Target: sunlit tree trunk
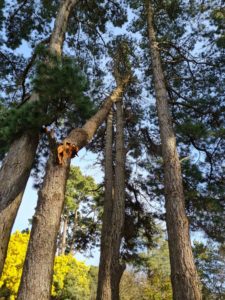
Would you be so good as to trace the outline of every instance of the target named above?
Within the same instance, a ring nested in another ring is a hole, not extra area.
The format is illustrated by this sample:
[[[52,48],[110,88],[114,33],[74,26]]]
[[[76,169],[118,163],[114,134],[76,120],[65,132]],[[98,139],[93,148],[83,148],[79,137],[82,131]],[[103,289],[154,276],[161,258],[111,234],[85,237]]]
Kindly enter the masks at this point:
[[[66,216],[68,215],[64,216],[63,223],[62,233],[61,242],[60,251],[60,255],[65,255],[66,248],[67,238],[68,221],[68,216]]]
[[[34,219],[26,257],[20,286],[17,300],[46,300],[50,299],[50,295],[52,280],[53,265],[56,247],[56,243],[64,201],[65,191],[69,170],[69,161],[64,165],[60,165],[56,162],[51,152],[48,162],[43,185],[39,192],[38,203]],[[93,137],[98,128],[106,118],[111,108],[113,102],[120,101],[124,90],[129,81],[129,78],[125,78],[105,101],[101,109],[91,118],[90,118],[82,128],[72,130],[66,140],[78,146],[81,150]]]
[[[7,155],[3,162],[0,172],[0,224],[3,224],[0,233],[0,275],[1,275],[6,255],[11,229],[15,220],[16,215],[21,202],[18,199],[19,195],[24,191],[33,163],[35,156],[39,138],[39,134],[36,130],[32,132],[25,133],[19,138],[13,142]],[[49,48],[50,53],[61,57],[64,38],[70,12],[78,0],[62,0],[58,12],[55,22],[54,28],[51,36]],[[34,92],[30,97],[30,101],[38,101],[38,94]]]
[[[153,14],[152,1],[146,0],[146,10],[148,26],[148,33],[154,79],[157,110],[159,122],[162,149],[162,153],[164,165],[164,178],[166,209],[166,219],[169,245],[171,269],[171,276],[173,292],[173,299],[178,300],[197,300],[201,299],[201,294],[198,277],[193,258],[189,233],[189,225],[185,210],[184,196],[183,189],[181,169],[178,153],[176,147],[176,139],[172,123],[172,119],[169,108],[169,98],[165,82],[158,45],[156,40],[156,36],[153,23]]]
[[[124,226],[125,212],[125,160],[124,137],[124,128],[123,113],[122,102],[118,102],[116,105],[116,144],[115,167],[115,192],[113,204],[112,225],[112,250],[113,254],[111,264],[111,282],[112,300],[119,300],[119,287],[121,278],[123,273],[125,269],[125,265],[121,264],[120,257],[120,250],[123,233]]]
[[[113,252],[112,251],[112,222],[113,200],[113,151],[112,147],[113,139],[113,115],[112,111],[108,114],[106,131],[105,150],[105,187],[104,204],[103,219],[101,237],[100,262],[99,268],[98,279],[97,300],[112,300],[111,281],[111,264]]]

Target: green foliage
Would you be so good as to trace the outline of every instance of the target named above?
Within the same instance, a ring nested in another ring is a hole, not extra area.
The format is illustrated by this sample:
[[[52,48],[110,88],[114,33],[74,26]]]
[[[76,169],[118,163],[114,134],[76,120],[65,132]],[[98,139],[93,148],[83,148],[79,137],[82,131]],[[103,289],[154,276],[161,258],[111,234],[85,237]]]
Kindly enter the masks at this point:
[[[145,269],[147,274],[148,280],[148,285],[145,292],[148,297],[147,299],[155,299],[159,300],[163,299],[167,300],[172,299],[172,289],[170,279],[170,269],[169,254],[168,245],[167,241],[160,239],[157,247],[150,250],[145,258],[146,262],[145,263]]]
[[[3,15],[4,3],[5,5],[4,1],[5,2],[4,0],[0,0],[0,30],[2,30],[2,24],[4,19]],[[2,42],[1,40],[2,38],[0,35],[0,46]]]
[[[0,130],[1,138],[1,143],[4,145],[11,143],[15,137],[19,135],[23,130],[38,129],[44,124],[48,123],[50,120],[48,116],[43,114],[42,109],[42,102],[36,102],[34,103],[27,103],[19,108],[12,108],[8,109],[4,107],[1,111],[0,119],[2,126]]]
[[[0,108],[0,120],[1,124],[0,135],[1,144],[5,146],[11,143],[18,135],[27,130],[39,130],[44,125],[48,125],[59,120],[62,118],[66,118],[67,122],[73,126],[73,124],[79,124],[93,113],[93,106],[89,98],[85,94],[87,87],[87,82],[74,61],[70,58],[66,57],[62,60],[59,60],[51,56],[48,56],[49,63],[39,61],[36,68],[36,75],[33,81],[33,88],[39,97],[39,101],[26,102],[22,105],[18,107],[6,108],[3,104]]]
[[[125,208],[125,217],[124,230],[123,234],[124,240],[121,256],[126,263],[138,263],[140,260],[140,250],[147,248],[151,249],[154,245],[153,236],[158,233],[158,228],[157,228],[151,212],[147,209],[146,209],[145,205],[127,193],[126,195]],[[140,196],[138,191],[136,191],[136,195]]]
[[[196,139],[198,139],[203,138],[207,136],[207,130],[202,122],[193,122],[193,120],[187,119],[186,119],[184,123],[178,126],[178,132],[187,136],[190,136]]]
[[[209,243],[205,245],[201,242],[195,241],[194,244],[193,253],[195,257],[196,264],[200,277],[203,287],[203,299],[207,300],[220,299],[224,299],[225,295],[225,289],[224,285],[225,277],[225,250],[223,245],[220,246]]]
[[[54,18],[58,8],[59,4],[59,0],[55,0],[51,1],[47,0],[42,0],[41,3],[40,11],[40,15],[44,20],[48,20],[50,23],[52,20],[52,18]],[[41,28],[40,26],[39,28]]]
[[[218,47],[225,48],[225,7],[221,7],[223,6],[220,7],[216,9],[212,12],[211,16],[216,26],[217,26],[216,35],[219,36],[216,41]]]
[[[145,291],[146,288],[148,283],[147,283],[145,275],[138,274],[133,271],[125,271],[122,277],[120,284],[120,299],[123,300],[136,300],[136,299],[140,300],[144,300],[151,299],[146,296]]]
[[[179,0],[167,0],[165,4],[165,9],[167,12],[169,17],[173,20],[177,18],[181,12],[182,10],[181,1]]]
[[[71,167],[69,177],[67,181],[66,191],[65,198],[65,204],[63,212],[63,221],[68,220],[68,225],[66,243],[66,253],[69,252],[73,253],[75,250],[82,251],[86,250],[95,246],[99,238],[100,230],[100,224],[99,216],[101,208],[98,205],[99,199],[101,195],[101,190],[92,177],[83,175],[79,167]]]
[[[74,210],[78,208],[81,202],[84,202],[88,200],[88,197],[98,197],[99,194],[97,190],[98,186],[95,182],[93,177],[83,175],[79,167],[72,166],[70,169],[70,173],[68,179],[66,187],[66,197],[64,211],[66,212],[70,210]]]
[[[24,5],[21,5],[20,1],[16,1],[15,5],[10,7],[8,7],[8,12],[10,16],[10,17],[6,19],[6,34],[8,39],[7,40],[7,46],[11,48],[11,49],[15,49],[21,45],[22,41],[22,39],[27,40],[29,40],[30,35],[34,26],[34,22],[31,21],[34,17],[35,11],[35,7],[34,3],[28,1],[24,2]]]
[[[6,8],[5,19],[6,43],[7,47],[14,49],[20,47],[23,42],[26,41],[32,45],[37,41],[45,38],[50,35],[51,31],[52,19],[55,17],[57,9],[59,5],[59,1],[57,0],[50,1],[46,0],[39,1],[37,4],[31,1],[10,0],[5,0]]]
[[[85,94],[88,87],[87,81],[81,72],[75,60],[69,57],[64,57],[62,60],[48,55],[49,63],[41,62],[37,63],[37,74],[33,80],[34,91],[35,91],[40,95],[41,101],[48,102],[47,114],[52,115],[50,114],[56,115],[56,118],[66,113],[67,118],[72,122],[71,114],[77,114],[77,118],[81,120],[90,117],[93,112],[93,105],[90,100]]]
[[[142,253],[142,265],[137,265],[134,270],[129,270],[124,273],[121,281],[120,288],[120,295],[122,300],[134,300],[138,299],[143,300],[168,300],[172,299],[172,289],[170,281],[170,267],[169,258],[168,243],[160,237],[157,239],[155,239],[157,246],[146,253]]]
[[[80,2],[78,5],[78,9],[74,12],[74,16],[71,17],[69,31],[70,34],[73,35],[76,33],[73,29],[77,29],[77,22],[76,18],[79,18],[83,32],[88,35],[90,39],[89,42],[91,43],[95,41],[98,37],[98,33],[105,33],[107,29],[106,25],[109,20],[114,26],[121,27],[125,23],[127,19],[127,14],[125,8],[120,3],[112,1],[107,2],[101,1],[96,2],[96,1],[89,0],[85,2]],[[96,50],[96,45],[93,44],[93,45]]]

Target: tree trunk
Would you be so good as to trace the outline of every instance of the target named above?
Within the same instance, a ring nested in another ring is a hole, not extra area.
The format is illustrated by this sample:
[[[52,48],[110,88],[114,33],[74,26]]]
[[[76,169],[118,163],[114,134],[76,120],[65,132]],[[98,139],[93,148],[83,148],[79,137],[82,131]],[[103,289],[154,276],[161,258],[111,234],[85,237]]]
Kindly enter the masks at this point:
[[[38,198],[38,202],[35,215],[34,214],[32,229],[25,262],[23,270],[23,273],[17,299],[42,300],[50,299],[51,285],[52,281],[54,257],[56,249],[56,241],[60,223],[60,217],[62,212],[65,192],[65,184],[61,184],[67,180],[69,167],[69,161],[66,166],[56,165],[52,154],[50,154],[46,170],[46,175],[42,187],[39,192]]]
[[[126,75],[125,77],[121,79],[114,91],[111,94],[111,95],[106,98],[102,107],[93,117],[92,116],[81,129],[73,129],[65,140],[72,144],[77,145],[80,149],[86,145],[87,141],[90,141],[94,135],[96,131],[100,125],[104,121],[110,110],[113,103],[119,102],[122,98],[122,96],[126,87],[129,83],[130,79],[130,75]]]
[[[46,300],[50,299],[50,295],[52,280],[53,266],[56,247],[57,234],[59,229],[61,212],[62,213],[66,183],[69,171],[69,161],[67,161],[65,165],[58,165],[53,159],[52,153],[49,158],[43,185],[39,192],[38,203],[35,214],[23,272],[17,300]],[[106,100],[101,109],[91,118],[87,122],[81,129],[74,129],[70,134],[69,140],[80,149],[86,145],[93,136],[98,128],[107,116],[113,102],[120,100],[124,87],[123,81]]]
[[[10,234],[13,226],[13,222],[9,222],[8,220],[15,220],[20,204],[22,200],[23,194],[23,192],[21,192],[11,204],[6,208],[5,208],[3,216],[1,219],[0,226],[0,235],[2,236],[4,232],[4,239],[1,240],[0,249],[0,269],[1,273],[2,273],[4,265],[4,261],[6,257],[8,244],[10,238]]]
[[[151,54],[155,88],[157,109],[162,147],[162,153],[164,164],[164,179],[166,206],[166,219],[170,254],[171,272],[171,276],[173,291],[173,299],[178,300],[197,300],[201,299],[201,294],[198,277],[194,263],[189,233],[189,225],[185,210],[184,197],[180,162],[176,146],[176,139],[172,124],[172,119],[169,108],[169,98],[162,69],[161,60],[153,24],[153,11],[151,1],[147,0],[146,4],[148,28],[148,34]]]
[[[68,217],[67,215],[64,217],[63,224],[62,239],[61,240],[60,255],[65,255],[66,248],[67,236],[68,221]]]
[[[111,281],[111,271],[112,249],[112,221],[113,199],[113,160],[112,156],[113,130],[113,116],[112,109],[108,116],[107,121],[106,133],[105,150],[105,187],[104,204],[103,219],[101,237],[101,241],[100,260],[98,277],[97,300],[112,300]]]
[[[3,162],[0,172],[0,224],[5,222],[4,231],[0,231],[1,250],[0,253],[0,275],[1,275],[7,249],[12,226],[13,226],[18,209],[21,201],[18,201],[18,195],[24,191],[32,167],[36,152],[39,136],[39,132],[34,132],[31,134],[25,133],[11,145],[9,152]],[[75,4],[76,4],[77,0],[68,0],[64,1],[62,0],[60,6],[55,22],[54,29],[51,36],[49,49],[50,53],[61,56],[62,49],[66,28],[68,21],[69,14]],[[34,92],[31,96],[30,101],[38,101],[38,95]]]
[[[23,192],[25,188],[28,179],[35,155],[38,142],[38,134],[34,133],[33,135],[28,134],[24,134],[20,139],[14,141],[3,163],[0,173],[0,277],[3,270],[4,262],[6,257],[8,245],[12,228],[20,205],[22,200]]]
[[[113,253],[111,265],[111,280],[112,300],[119,300],[119,286],[122,275],[125,269],[125,265],[120,263],[120,250],[121,242],[123,234],[125,214],[125,161],[124,138],[124,129],[122,101],[121,102],[116,103],[116,146],[115,169],[115,195],[113,204],[112,227],[112,249]]]
[[[52,32],[50,43],[49,50],[51,54],[61,57],[62,49],[65,37],[66,30],[69,18],[69,16],[72,10],[75,6],[79,0],[61,0],[59,9],[54,25],[53,34]]]
[[[38,134],[36,133],[33,134],[27,133],[20,138],[14,141],[6,157],[3,162],[0,173],[0,213],[3,213],[4,211],[20,193],[24,191],[27,181],[29,177],[31,166],[32,166],[38,142]]]
[[[75,247],[74,245],[76,241],[76,235],[77,225],[78,217],[78,213],[77,209],[75,209],[74,214],[74,221],[72,236],[72,240],[70,250],[70,254],[74,256],[75,254]]]

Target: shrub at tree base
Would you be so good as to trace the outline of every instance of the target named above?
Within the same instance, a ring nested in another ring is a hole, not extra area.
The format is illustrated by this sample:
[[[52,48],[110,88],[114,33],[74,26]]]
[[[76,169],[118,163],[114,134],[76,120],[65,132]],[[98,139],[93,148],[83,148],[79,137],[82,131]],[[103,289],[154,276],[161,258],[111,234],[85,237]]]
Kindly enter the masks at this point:
[[[89,286],[90,282],[88,275],[89,267],[82,262],[77,261],[72,255],[64,255],[56,257],[54,266],[54,270],[52,292],[52,298],[61,299],[69,299],[73,300],[80,299],[88,299],[90,295],[90,290]]]
[[[80,262],[70,255],[64,255],[56,257],[54,265],[54,272],[52,290],[52,299],[63,300],[69,299],[74,300],[78,299],[83,300],[87,299],[90,295],[90,284],[89,271],[90,267],[86,266],[83,262]],[[0,298],[13,300],[16,299],[22,273],[22,269],[25,258],[29,237],[29,233],[25,232],[23,233],[16,231],[11,237],[8,249],[7,257],[2,276],[0,279]]]
[[[18,290],[21,276],[22,274],[22,268],[25,258],[29,237],[29,233],[23,233],[16,231],[11,237],[8,249],[7,256],[2,276],[0,280],[0,297],[9,297],[10,300],[14,300]]]

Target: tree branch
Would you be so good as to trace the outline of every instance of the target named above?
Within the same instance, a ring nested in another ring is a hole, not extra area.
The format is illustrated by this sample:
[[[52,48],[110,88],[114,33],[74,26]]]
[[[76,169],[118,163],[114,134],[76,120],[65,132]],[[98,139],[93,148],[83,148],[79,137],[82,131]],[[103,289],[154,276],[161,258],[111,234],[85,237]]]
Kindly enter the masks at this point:
[[[162,156],[162,149],[161,145],[159,145],[155,144],[151,137],[150,138],[149,132],[147,128],[142,128],[140,129],[144,138],[147,142],[148,143],[145,143],[146,146],[150,154],[153,154],[158,156]]]

